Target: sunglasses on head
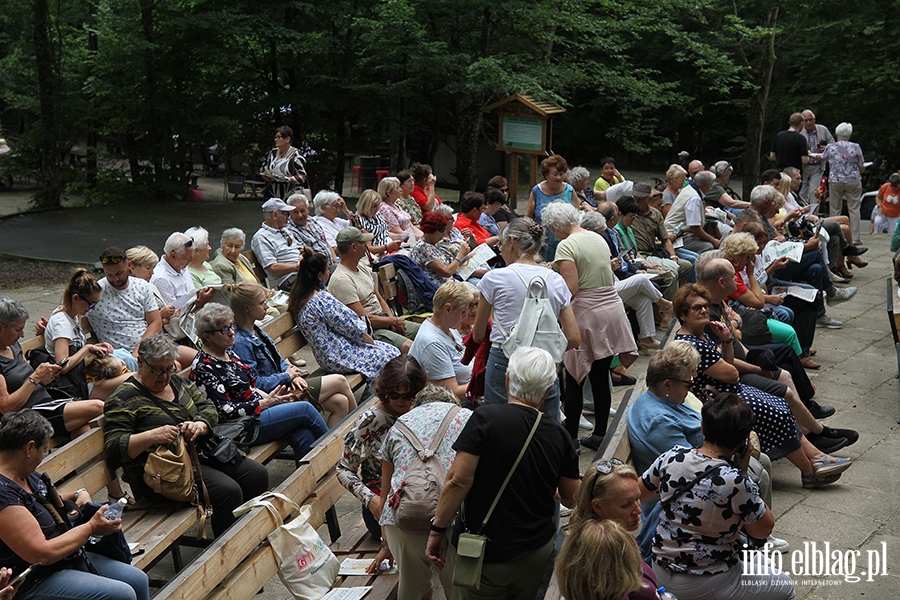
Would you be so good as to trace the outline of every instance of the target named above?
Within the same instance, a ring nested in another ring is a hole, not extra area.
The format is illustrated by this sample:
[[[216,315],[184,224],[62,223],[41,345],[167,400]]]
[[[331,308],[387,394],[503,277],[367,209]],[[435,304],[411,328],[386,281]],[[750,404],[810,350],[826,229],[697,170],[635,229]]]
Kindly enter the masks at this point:
[[[602,461],[596,464],[595,469],[596,467],[597,472],[603,475],[608,475],[613,472],[616,466],[620,466],[626,464],[618,458],[613,458],[608,461]]]
[[[100,259],[101,264],[105,265],[108,264],[117,264],[123,262],[127,260],[127,258],[123,256],[101,256]]]

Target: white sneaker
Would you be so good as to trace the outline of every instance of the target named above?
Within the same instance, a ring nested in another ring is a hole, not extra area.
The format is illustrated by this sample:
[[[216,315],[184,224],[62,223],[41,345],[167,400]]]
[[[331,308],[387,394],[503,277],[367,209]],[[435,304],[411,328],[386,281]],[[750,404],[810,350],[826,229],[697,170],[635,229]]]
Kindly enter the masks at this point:
[[[769,545],[771,553],[786,553],[789,551],[790,547],[789,543],[785,540],[770,535],[765,542]]]
[[[609,412],[609,416],[612,417],[616,416],[617,412],[615,408],[610,408]]]
[[[593,430],[594,426],[590,421],[586,419],[584,415],[581,414],[579,422],[579,429],[586,430]]]

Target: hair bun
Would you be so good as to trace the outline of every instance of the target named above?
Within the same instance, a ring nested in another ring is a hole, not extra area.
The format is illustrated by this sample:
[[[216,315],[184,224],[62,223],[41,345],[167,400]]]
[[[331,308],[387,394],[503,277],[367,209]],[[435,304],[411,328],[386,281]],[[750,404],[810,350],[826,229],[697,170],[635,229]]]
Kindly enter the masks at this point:
[[[536,239],[540,239],[544,232],[543,227],[539,224],[533,221],[529,225],[528,230],[531,235]]]

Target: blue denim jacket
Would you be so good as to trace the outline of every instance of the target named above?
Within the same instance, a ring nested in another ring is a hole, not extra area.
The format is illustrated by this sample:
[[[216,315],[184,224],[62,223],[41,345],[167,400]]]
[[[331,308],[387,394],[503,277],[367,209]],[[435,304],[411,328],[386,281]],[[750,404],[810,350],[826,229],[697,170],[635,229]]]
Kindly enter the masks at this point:
[[[254,325],[254,333],[241,328],[236,328],[234,351],[251,370],[257,381],[257,387],[269,393],[279,385],[291,385],[291,377],[286,371],[288,365],[284,358],[279,357],[274,341],[262,330]]]

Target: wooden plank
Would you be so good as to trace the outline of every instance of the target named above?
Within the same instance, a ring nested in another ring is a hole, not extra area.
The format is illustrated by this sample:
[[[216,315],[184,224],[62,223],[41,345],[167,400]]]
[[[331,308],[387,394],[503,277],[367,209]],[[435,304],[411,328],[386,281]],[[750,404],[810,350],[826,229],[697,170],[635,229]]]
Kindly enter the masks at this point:
[[[617,424],[609,444],[601,455],[594,458],[607,461],[614,457],[618,458],[624,462],[629,462],[630,456],[630,443],[628,439],[627,428],[627,410],[636,399],[646,388],[646,384],[645,375],[641,375],[638,380],[630,397],[627,402],[623,401],[627,406],[620,405],[616,416]]]
[[[292,331],[295,326],[293,319],[289,313],[283,313],[270,321],[263,326],[263,330],[274,340],[278,340],[283,336]]]
[[[283,357],[288,357],[307,345],[307,341],[299,331],[294,332],[284,336],[276,342],[276,347],[279,353]]]
[[[168,550],[170,546],[194,524],[198,519],[196,506],[178,510],[170,515],[150,534],[139,540],[140,546],[145,552],[134,559],[132,565],[142,570],[148,567],[156,558]]]
[[[254,597],[257,593],[277,572],[277,566],[273,551],[269,545],[265,544],[258,548],[225,579],[220,584],[209,597],[209,600],[248,600]],[[311,505],[312,511],[309,523],[316,529],[324,523],[324,514],[331,505],[326,503],[332,498],[327,489],[322,489],[311,502],[305,503]],[[327,488],[333,488],[334,482],[326,482],[322,484]],[[158,595],[153,599],[162,597]]]
[[[257,278],[263,285],[267,285],[267,275],[264,269],[259,264],[252,250],[247,250],[242,252],[242,255],[248,259],[252,266],[253,271]]]
[[[251,447],[250,451],[247,455],[248,458],[257,462],[264,463],[286,446],[286,442],[282,440],[277,440],[266,444],[262,444]]]
[[[349,531],[343,534],[339,539],[332,543],[330,547],[335,554],[348,554],[355,551],[358,546],[364,541],[366,537],[370,537],[368,530],[361,520]]]
[[[26,356],[29,351],[35,348],[41,347],[45,345],[45,340],[43,334],[29,339],[25,341],[20,344],[23,356]]]
[[[59,491],[64,493],[73,492],[83,487],[89,491],[92,495],[98,491],[106,487],[111,480],[111,472],[105,460],[100,460],[89,467],[83,472],[72,478],[64,482],[58,486]]]
[[[98,456],[104,456],[104,435],[102,429],[96,428],[66,444],[45,457],[37,469],[40,472],[46,472],[54,482],[61,479]]]

